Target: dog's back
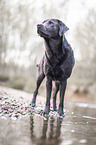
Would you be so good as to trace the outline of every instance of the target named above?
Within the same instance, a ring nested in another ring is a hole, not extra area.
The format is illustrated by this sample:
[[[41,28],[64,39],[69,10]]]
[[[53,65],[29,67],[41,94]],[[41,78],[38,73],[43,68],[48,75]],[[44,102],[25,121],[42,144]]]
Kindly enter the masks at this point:
[[[64,35],[63,42],[64,40],[62,48],[63,46],[64,48],[62,49],[64,49],[66,53],[63,63],[61,64],[61,68],[63,72],[63,78],[67,79],[68,78],[70,77],[71,73],[75,63],[74,54],[74,53],[70,45],[66,39]]]

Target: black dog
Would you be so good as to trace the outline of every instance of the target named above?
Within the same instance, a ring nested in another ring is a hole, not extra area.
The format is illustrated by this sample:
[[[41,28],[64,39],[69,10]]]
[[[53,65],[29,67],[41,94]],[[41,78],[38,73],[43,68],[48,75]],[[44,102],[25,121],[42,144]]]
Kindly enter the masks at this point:
[[[58,112],[60,116],[63,116],[63,106],[65,90],[66,90],[67,80],[70,76],[74,65],[74,55],[70,45],[67,41],[64,35],[65,32],[69,30],[67,26],[62,22],[60,20],[54,19],[46,19],[42,24],[38,24],[37,27],[37,32],[40,36],[44,38],[45,44],[45,54],[40,64],[39,63],[40,74],[38,77],[37,81],[36,90],[34,91],[33,98],[31,104],[31,105],[33,108],[36,104],[36,98],[40,84],[46,76],[46,87],[47,93],[46,106],[44,112],[44,114],[49,114],[50,110],[50,102],[52,86],[52,81],[55,81],[56,85],[56,90],[54,94],[53,101],[53,109],[56,110],[56,96],[58,91],[60,90],[60,102]]]

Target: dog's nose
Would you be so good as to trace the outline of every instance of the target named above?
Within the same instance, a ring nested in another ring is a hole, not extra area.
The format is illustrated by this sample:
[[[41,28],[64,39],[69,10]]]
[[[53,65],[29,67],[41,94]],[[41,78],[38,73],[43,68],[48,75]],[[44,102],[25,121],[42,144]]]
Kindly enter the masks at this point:
[[[43,24],[38,24],[37,26],[39,29],[42,25]]]

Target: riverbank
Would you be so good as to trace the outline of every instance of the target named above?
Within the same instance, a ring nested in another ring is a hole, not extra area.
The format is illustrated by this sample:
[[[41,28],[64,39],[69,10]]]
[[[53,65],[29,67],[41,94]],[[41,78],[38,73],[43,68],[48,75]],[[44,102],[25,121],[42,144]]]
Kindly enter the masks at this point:
[[[33,94],[18,90],[17,90],[10,88],[0,86],[0,114],[1,118],[2,116],[14,118],[19,118],[20,116],[24,116],[29,115],[33,113],[37,114],[41,114],[44,109],[45,105],[46,97],[42,96],[37,96],[37,106],[35,108],[31,108],[30,105],[30,103],[32,99]],[[86,105],[86,103],[92,104],[96,103],[96,97],[92,97],[88,91],[87,93],[87,90],[83,88],[78,88],[74,87],[69,88],[68,86],[66,93],[65,102],[65,107],[69,105],[71,103],[85,103],[85,107]],[[53,111],[52,104],[52,97],[51,100],[51,110],[50,114],[53,115],[58,116],[58,113]],[[57,96],[57,105],[59,101],[59,96]]]

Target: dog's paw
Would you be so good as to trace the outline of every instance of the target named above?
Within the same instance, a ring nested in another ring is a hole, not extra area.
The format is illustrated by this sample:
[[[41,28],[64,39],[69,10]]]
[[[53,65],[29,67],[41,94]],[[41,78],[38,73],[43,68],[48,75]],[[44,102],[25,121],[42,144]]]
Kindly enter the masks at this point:
[[[31,107],[35,107],[36,105],[36,103],[32,102],[30,104]]]
[[[48,105],[43,112],[43,115],[48,115],[50,111],[50,107]]]
[[[60,117],[65,117],[62,107],[60,107],[58,111]]]
[[[53,111],[57,111],[57,107],[55,106],[53,106]]]

